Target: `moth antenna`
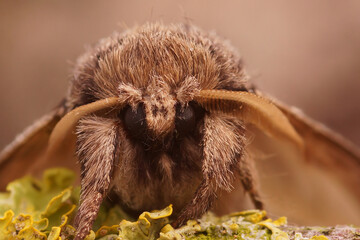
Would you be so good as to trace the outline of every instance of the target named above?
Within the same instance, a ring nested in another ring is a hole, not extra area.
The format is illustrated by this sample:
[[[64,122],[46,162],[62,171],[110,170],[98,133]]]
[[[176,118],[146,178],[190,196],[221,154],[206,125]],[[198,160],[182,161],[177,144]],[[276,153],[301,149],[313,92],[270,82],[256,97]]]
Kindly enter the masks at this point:
[[[80,119],[88,115],[96,112],[100,110],[115,108],[122,109],[123,105],[119,98],[111,97],[87,104],[76,108],[66,114],[56,125],[53,130],[51,134],[46,152],[47,158],[48,159],[58,158],[58,156],[62,156],[64,152],[64,143],[67,144],[74,141],[74,131]]]
[[[109,189],[114,167],[119,156],[119,137],[118,124],[117,120],[93,116],[89,116],[80,120],[76,130],[77,140],[77,153],[81,167],[81,184],[80,205],[74,221],[77,231],[75,240],[80,240],[85,238],[89,233],[97,215],[101,204]]]
[[[301,136],[296,131],[288,119],[276,106],[266,99],[253,93],[221,90],[201,90],[199,94],[193,98],[209,112],[221,112],[238,117],[246,123],[251,123],[268,134],[284,140],[290,140],[303,151],[304,149],[304,144]]]

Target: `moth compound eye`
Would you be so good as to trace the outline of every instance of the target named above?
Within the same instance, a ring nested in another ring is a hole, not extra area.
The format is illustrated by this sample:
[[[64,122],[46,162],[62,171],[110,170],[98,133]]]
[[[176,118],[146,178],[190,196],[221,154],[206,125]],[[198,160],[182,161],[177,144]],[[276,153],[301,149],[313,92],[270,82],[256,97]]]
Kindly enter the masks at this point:
[[[124,112],[123,116],[125,128],[128,130],[131,135],[135,137],[139,137],[143,135],[146,131],[146,127],[145,112],[143,104],[138,104],[138,105],[135,110],[129,106],[124,110]]]
[[[190,132],[193,131],[196,125],[196,116],[194,108],[190,104],[185,107],[186,108],[181,108],[180,105],[177,106],[176,111],[176,121],[175,119],[176,130],[179,135],[185,135]]]

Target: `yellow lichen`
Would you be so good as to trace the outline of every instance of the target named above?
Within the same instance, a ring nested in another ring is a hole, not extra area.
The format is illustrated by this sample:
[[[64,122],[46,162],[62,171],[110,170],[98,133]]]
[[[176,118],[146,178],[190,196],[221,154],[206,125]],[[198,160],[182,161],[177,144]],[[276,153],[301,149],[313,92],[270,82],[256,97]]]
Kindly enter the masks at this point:
[[[171,205],[161,210],[142,213],[137,220],[132,219],[118,206],[112,206],[105,202],[100,209],[97,219],[94,224],[93,229],[85,240],[135,239],[142,240],[169,240],[200,239],[204,240],[217,239],[261,239],[282,240],[289,239],[288,234],[280,229],[286,222],[286,218],[282,217],[274,221],[270,219],[264,220],[266,216],[266,211],[252,210],[234,213],[221,217],[216,217],[212,213],[208,213],[198,220],[190,220],[182,227],[175,229],[169,224],[171,215],[173,210]],[[76,230],[70,225],[76,211],[76,206],[79,199],[79,188],[71,185],[75,175],[66,169],[50,169],[44,173],[43,179],[39,181],[30,177],[25,177],[9,184],[6,193],[0,193],[0,239],[8,240],[13,239],[57,240],[72,239],[75,235]],[[310,240],[326,240],[326,236],[315,236]],[[303,239],[301,234],[295,234],[295,240]]]

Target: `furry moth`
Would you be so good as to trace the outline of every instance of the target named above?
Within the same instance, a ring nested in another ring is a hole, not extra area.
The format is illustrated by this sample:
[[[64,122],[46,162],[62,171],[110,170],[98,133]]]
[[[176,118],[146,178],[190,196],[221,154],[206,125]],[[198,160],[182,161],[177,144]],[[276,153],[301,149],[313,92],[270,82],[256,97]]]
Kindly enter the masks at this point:
[[[75,218],[77,230],[76,239],[83,239],[90,231],[102,201],[111,194],[113,200],[133,214],[174,204],[175,211],[174,226],[180,226],[189,219],[198,218],[211,208],[218,213],[237,210],[245,206],[242,200],[243,193],[236,190],[241,186],[249,196],[253,207],[269,209],[278,215],[275,205],[283,206],[282,202],[272,201],[268,193],[263,199],[260,195],[268,188],[274,193],[274,186],[281,186],[280,195],[299,187],[302,181],[325,182],[321,187],[326,191],[339,193],[332,204],[323,204],[318,212],[335,205],[339,207],[336,213],[343,212],[347,218],[347,206],[355,211],[360,208],[360,151],[350,143],[289,107],[266,95],[250,84],[241,60],[230,46],[215,35],[205,33],[193,26],[148,24],[104,39],[79,58],[75,67],[68,94],[58,107],[31,126],[0,154],[0,182],[2,187],[12,179],[27,173],[36,173],[49,166],[60,165],[77,169],[75,157],[80,164],[81,195],[79,209]],[[270,137],[266,140],[271,143],[275,138],[290,143],[300,159],[288,158],[286,162],[274,163],[270,166],[287,167],[285,171],[304,180],[275,183],[259,191],[258,182],[262,175],[257,173],[250,145],[249,126],[253,126]],[[307,187],[302,187],[299,194],[289,198],[291,202],[309,203],[311,199],[303,194]],[[294,173],[297,166],[301,166],[301,173]],[[354,221],[360,221],[355,215]]]

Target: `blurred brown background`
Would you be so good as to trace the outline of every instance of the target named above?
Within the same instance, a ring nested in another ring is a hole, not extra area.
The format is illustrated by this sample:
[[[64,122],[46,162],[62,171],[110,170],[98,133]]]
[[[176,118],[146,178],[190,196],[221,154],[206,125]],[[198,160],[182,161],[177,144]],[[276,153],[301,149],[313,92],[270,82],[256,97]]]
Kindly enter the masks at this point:
[[[129,27],[149,21],[178,22],[191,22],[206,30],[215,30],[218,34],[227,39],[237,48],[245,60],[247,68],[257,86],[281,100],[304,110],[307,114],[329,126],[360,145],[360,108],[359,104],[360,76],[360,0],[346,1],[331,0],[305,1],[214,1],[204,0],[170,1],[166,0],[128,1],[97,1],[93,0],[69,1],[27,1],[1,0],[0,5],[0,83],[0,149],[10,142],[16,134],[39,117],[47,112],[59,102],[65,94],[71,69],[71,64],[84,50],[84,45],[95,43],[99,38],[107,36],[115,30],[121,31],[125,27]]]

